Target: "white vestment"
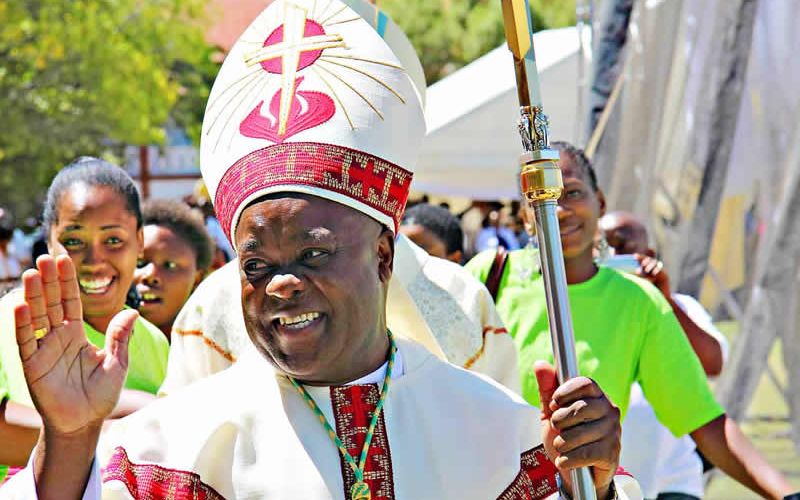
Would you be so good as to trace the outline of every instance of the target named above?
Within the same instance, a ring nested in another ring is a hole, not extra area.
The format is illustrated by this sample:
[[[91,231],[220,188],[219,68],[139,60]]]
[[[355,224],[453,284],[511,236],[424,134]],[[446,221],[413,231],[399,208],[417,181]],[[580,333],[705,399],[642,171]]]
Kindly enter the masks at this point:
[[[503,326],[490,295],[485,286],[459,265],[446,260],[433,257],[400,234],[396,239],[394,269],[387,296],[387,326],[397,334],[418,342],[441,359],[486,375],[514,391],[519,392],[516,348],[512,339]],[[176,319],[173,329],[167,375],[160,392],[166,394],[229,367],[248,350],[253,349],[247,335],[241,309],[241,290],[238,260],[234,260],[207,277],[194,292]]]
[[[109,500],[138,498],[317,499],[346,499],[354,477],[321,422],[290,382],[255,351],[249,351],[235,366],[154,403],[121,421],[104,438],[97,456],[103,468],[102,499]],[[538,410],[495,382],[439,360],[418,344],[401,340],[397,342],[402,365],[392,383],[368,456],[365,478],[375,500],[405,499],[436,500],[538,499],[556,495],[554,469],[541,452]],[[352,455],[358,457],[371,414],[379,396],[379,384],[307,388]],[[16,476],[0,494],[4,498],[35,498],[31,467]],[[637,498],[638,486],[620,475],[617,485],[621,498]]]

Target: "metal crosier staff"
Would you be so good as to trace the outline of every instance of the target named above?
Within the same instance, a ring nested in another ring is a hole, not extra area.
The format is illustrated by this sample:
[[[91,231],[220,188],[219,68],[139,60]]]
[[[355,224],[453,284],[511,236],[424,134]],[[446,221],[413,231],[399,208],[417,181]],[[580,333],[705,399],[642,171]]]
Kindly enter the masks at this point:
[[[513,55],[521,117],[519,126],[524,152],[520,159],[522,168],[521,177],[522,190],[535,215],[536,233],[539,245],[540,262],[544,281],[551,338],[560,383],[579,375],[567,290],[567,286],[556,207],[563,188],[561,172],[558,165],[559,153],[549,148],[547,116],[543,114],[532,34],[532,28],[528,0],[501,0],[503,12],[506,39]],[[596,500],[595,490],[590,469],[582,468],[570,471],[574,492],[573,497],[578,500]]]

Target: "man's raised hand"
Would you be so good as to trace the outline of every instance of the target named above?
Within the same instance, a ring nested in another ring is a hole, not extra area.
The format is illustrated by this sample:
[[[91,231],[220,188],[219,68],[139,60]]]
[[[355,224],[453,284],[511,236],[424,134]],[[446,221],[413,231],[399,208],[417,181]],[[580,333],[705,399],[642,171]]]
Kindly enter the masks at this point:
[[[105,336],[105,348],[100,350],[88,342],[84,330],[77,275],[72,261],[66,256],[53,257],[46,255],[37,259],[37,269],[26,271],[23,275],[24,302],[15,308],[16,335],[25,376],[31,396],[48,432],[60,435],[69,435],[100,426],[116,405],[127,373],[128,359],[128,343],[134,323],[138,316],[136,311],[123,310],[112,319]]]

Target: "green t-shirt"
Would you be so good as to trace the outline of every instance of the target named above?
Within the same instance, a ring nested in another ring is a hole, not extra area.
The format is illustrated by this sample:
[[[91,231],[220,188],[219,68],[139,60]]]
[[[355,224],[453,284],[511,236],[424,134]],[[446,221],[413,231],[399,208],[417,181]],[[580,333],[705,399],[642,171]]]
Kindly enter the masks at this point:
[[[624,416],[628,406],[632,382],[639,382],[658,418],[675,436],[682,436],[697,429],[722,414],[724,410],[715,400],[702,367],[667,301],[657,289],[649,283],[632,275],[601,267],[594,277],[585,282],[568,286],[578,361],[581,374],[596,381]],[[536,360],[553,361],[543,280],[539,270],[539,256],[535,250],[524,249],[510,253],[500,285],[496,303],[500,315],[517,345],[523,395],[529,403],[539,406],[538,386],[532,367]],[[484,283],[495,257],[493,250],[479,254],[465,267]]]
[[[129,344],[129,369],[124,388],[139,390],[153,394],[157,394],[159,388],[165,377],[169,347],[168,341],[163,333],[151,323],[140,317],[134,325],[134,331]],[[0,299],[0,365],[5,373],[8,387],[8,399],[33,408],[32,401],[28,392],[16,343],[15,324],[12,309],[24,299],[21,290],[15,290]],[[84,327],[88,340],[94,345],[100,348],[104,347],[105,337],[84,321]]]

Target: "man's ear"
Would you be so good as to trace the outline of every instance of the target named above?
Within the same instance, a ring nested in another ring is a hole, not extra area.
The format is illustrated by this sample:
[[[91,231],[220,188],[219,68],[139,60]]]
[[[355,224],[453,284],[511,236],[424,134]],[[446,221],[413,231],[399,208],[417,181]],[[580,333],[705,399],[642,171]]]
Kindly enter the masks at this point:
[[[206,276],[207,272],[204,270],[198,270],[195,274],[195,278],[194,283],[192,287],[192,292],[193,292]]]
[[[383,283],[388,283],[391,277],[393,269],[393,263],[395,248],[395,236],[393,232],[387,228],[383,226],[382,231],[377,240],[378,266],[379,277]]]
[[[461,265],[463,257],[462,251],[460,250],[456,250],[456,251],[451,253],[447,255],[447,259],[451,261],[460,265]]]

